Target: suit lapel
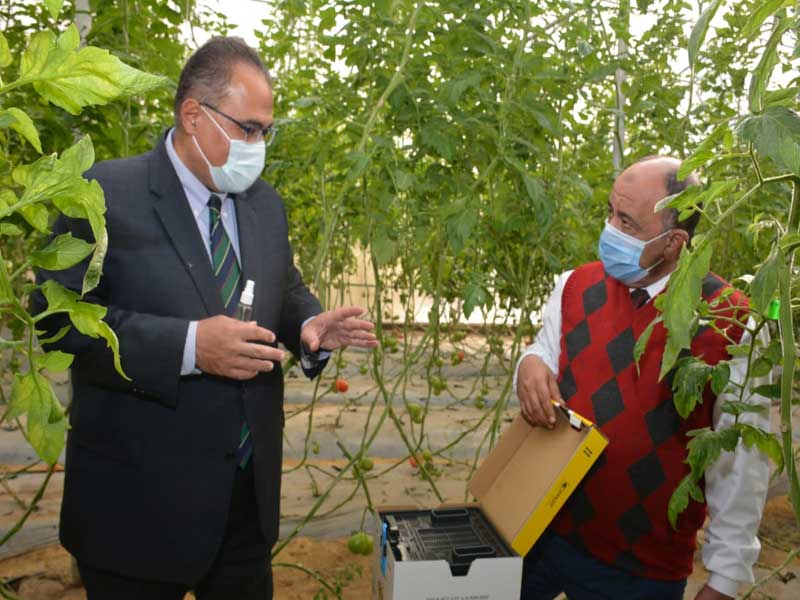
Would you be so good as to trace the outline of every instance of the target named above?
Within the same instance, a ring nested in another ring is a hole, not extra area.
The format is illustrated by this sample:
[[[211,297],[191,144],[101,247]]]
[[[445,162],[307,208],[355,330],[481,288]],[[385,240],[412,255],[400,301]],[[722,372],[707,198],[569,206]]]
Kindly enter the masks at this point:
[[[283,290],[283,284],[279,283],[285,281],[286,264],[276,257],[282,256],[281,251],[282,244],[286,243],[285,232],[282,237],[276,234],[275,225],[263,214],[267,212],[259,203],[268,202],[267,198],[251,188],[248,192],[237,194],[234,199],[236,209],[243,284],[249,279],[255,281],[254,315],[263,315],[270,312],[266,308],[280,306]]]
[[[242,287],[248,279],[256,283],[254,314],[257,314],[257,306],[264,293],[258,286],[264,282],[260,276],[262,265],[260,251],[263,252],[264,243],[263,236],[265,232],[259,230],[256,211],[251,202],[247,200],[247,191],[234,196],[236,212],[240,254],[240,264],[242,276]]]
[[[209,259],[188,201],[170,160],[166,150],[166,136],[163,136],[159,144],[150,155],[149,174],[151,191],[156,197],[154,208],[170,239],[192,279],[209,315],[221,314],[223,310],[222,299],[214,277]]]

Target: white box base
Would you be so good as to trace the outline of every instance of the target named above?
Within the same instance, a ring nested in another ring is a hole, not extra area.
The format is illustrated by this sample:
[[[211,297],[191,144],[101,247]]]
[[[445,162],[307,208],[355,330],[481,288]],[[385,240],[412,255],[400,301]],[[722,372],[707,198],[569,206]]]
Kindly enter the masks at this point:
[[[381,563],[381,532],[377,530],[373,533],[376,548],[373,567],[373,600],[519,600],[521,592],[522,568],[522,556],[475,559],[471,564],[468,573],[462,576],[453,576],[447,561],[441,560],[419,561],[396,561],[391,551],[387,552],[385,574],[383,575]],[[380,527],[380,520],[376,518],[377,527]]]

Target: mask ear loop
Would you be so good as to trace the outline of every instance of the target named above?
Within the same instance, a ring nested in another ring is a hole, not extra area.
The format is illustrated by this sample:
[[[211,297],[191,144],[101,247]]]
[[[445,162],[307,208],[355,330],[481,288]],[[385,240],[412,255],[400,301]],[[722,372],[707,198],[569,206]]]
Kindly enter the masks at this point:
[[[648,267],[644,267],[649,274],[654,269],[664,262],[665,258],[662,252],[662,257],[657,262],[652,265]],[[666,231],[652,239],[647,242],[647,245],[671,233],[675,228],[671,228]]]
[[[225,137],[229,143],[234,140],[227,134],[222,126],[216,121],[202,104],[200,104],[200,107],[205,113],[208,117],[220,131]]]
[[[212,166],[211,164],[204,153],[194,135],[192,135],[192,139],[194,144],[204,161],[211,170]]]
[[[653,238],[647,242],[648,244],[661,238],[671,233],[676,228],[670,228],[668,229],[657,236]]]
[[[233,141],[227,134],[218,122],[216,121],[201,103],[199,106],[211,121],[220,131],[225,137],[229,143],[229,152],[230,150],[230,146]],[[209,168],[210,170],[213,166],[207,158],[205,154],[201,148],[197,140],[195,135],[192,135],[192,139],[201,156]]]

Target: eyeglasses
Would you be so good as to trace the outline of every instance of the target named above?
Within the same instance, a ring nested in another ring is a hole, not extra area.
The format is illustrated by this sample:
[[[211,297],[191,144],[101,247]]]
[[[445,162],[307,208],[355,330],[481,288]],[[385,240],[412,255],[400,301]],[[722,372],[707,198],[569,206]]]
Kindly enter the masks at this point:
[[[201,105],[208,108],[232,122],[242,130],[244,134],[244,140],[247,142],[254,142],[260,137],[262,137],[267,147],[274,141],[276,130],[274,126],[270,125],[264,128],[258,126],[250,125],[243,123],[231,116],[221,111],[215,107],[205,102],[200,102]]]

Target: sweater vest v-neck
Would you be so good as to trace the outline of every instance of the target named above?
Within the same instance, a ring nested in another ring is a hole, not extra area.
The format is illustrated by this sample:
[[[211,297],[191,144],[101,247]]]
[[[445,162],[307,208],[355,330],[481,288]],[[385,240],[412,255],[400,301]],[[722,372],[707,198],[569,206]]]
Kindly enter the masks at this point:
[[[662,323],[655,326],[637,370],[633,353],[636,340],[658,314],[652,301],[636,309],[627,286],[607,275],[599,261],[576,268],[566,283],[562,298],[562,321],[558,383],[567,405],[595,423],[609,440],[609,446],[551,524],[555,532],[602,561],[638,576],[669,580],[683,579],[691,573],[698,529],[704,525],[706,505],[692,500],[673,529],[668,522],[667,509],[670,497],[690,468],[685,463],[689,430],[711,426],[715,398],[707,386],[703,401],[684,421],[675,410],[671,386],[673,373],[658,381],[666,337]],[[725,346],[731,342],[708,326],[701,326],[691,342],[691,353],[711,365],[730,358]],[[726,317],[746,321],[747,299],[736,290],[722,302]],[[710,272],[704,279],[701,291],[706,302],[715,300],[729,284]],[[715,324],[738,344],[744,329],[721,319]]]

